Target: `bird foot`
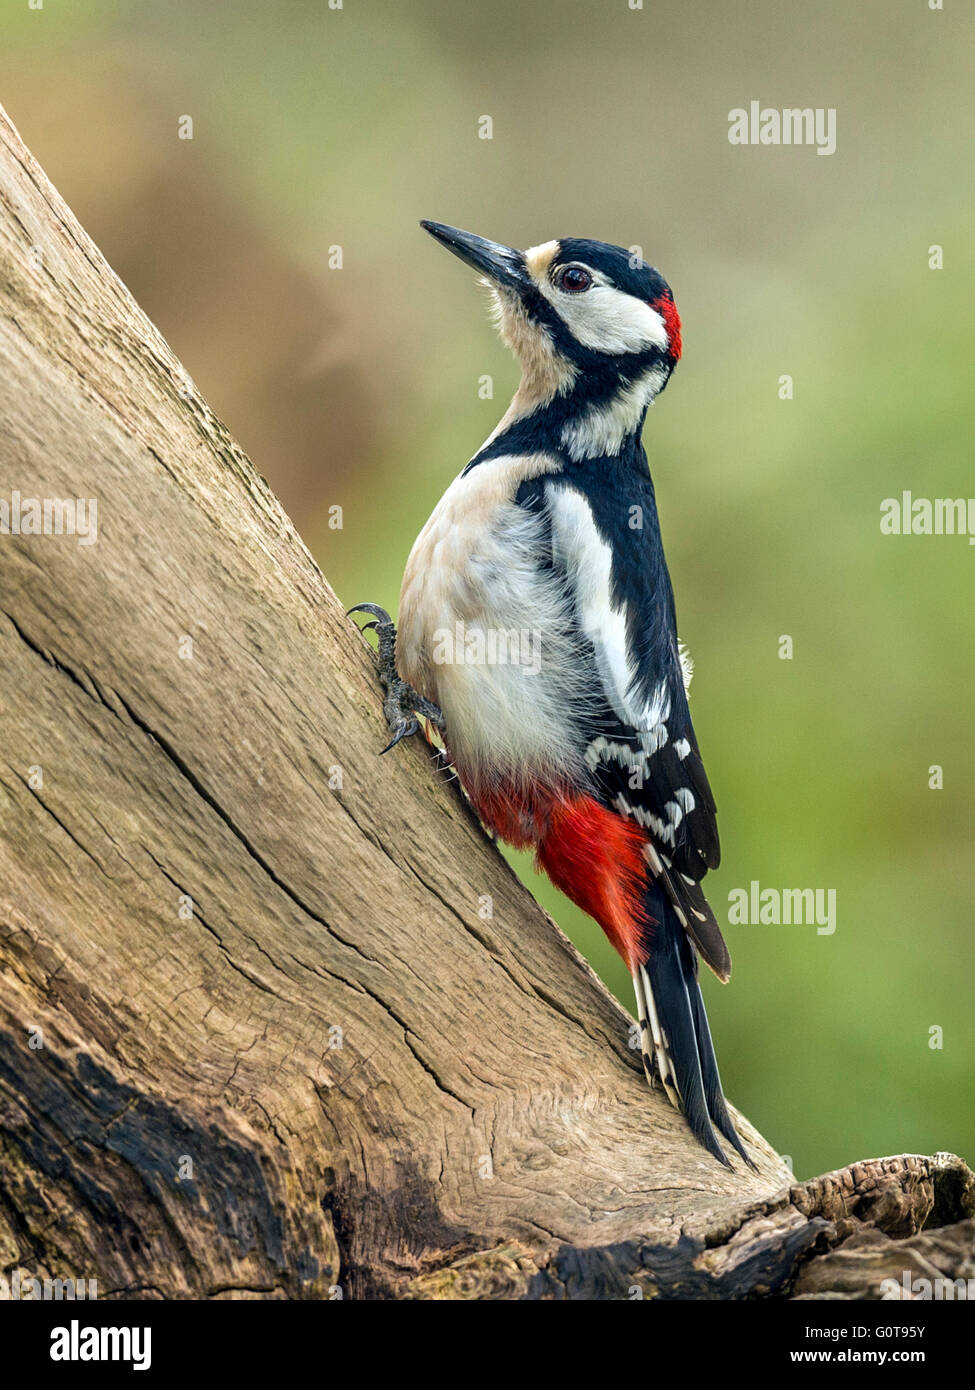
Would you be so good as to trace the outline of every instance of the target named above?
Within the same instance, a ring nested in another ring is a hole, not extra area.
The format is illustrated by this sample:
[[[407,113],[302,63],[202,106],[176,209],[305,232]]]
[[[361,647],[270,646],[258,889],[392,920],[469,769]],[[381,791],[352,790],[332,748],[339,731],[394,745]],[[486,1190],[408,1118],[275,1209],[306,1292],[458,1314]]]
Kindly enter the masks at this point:
[[[362,631],[375,630],[377,634],[380,679],[385,689],[384,713],[392,738],[382,752],[386,753],[403,738],[416,734],[421,729],[417,716],[429,721],[442,733],[444,729],[444,717],[438,706],[418,692],[398,675],[395,661],[396,628],[389,614],[377,604],[363,603],[348,610],[347,616],[360,611],[372,614],[375,620],[364,625]]]

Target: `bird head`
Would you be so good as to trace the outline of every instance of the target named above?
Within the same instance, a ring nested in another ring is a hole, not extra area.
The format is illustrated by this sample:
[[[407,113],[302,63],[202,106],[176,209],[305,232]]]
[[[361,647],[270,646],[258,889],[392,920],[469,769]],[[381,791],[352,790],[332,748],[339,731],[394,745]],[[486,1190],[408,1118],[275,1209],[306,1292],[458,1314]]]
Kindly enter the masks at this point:
[[[681,326],[671,289],[655,269],[624,248],[589,239],[565,238],[520,251],[443,224],[423,220],[421,226],[469,266],[479,271],[492,292],[501,335],[520,360],[524,373],[523,388],[541,404],[558,396],[584,396],[588,408],[616,401],[626,393],[640,419],[650,401],[664,388],[681,354]]]

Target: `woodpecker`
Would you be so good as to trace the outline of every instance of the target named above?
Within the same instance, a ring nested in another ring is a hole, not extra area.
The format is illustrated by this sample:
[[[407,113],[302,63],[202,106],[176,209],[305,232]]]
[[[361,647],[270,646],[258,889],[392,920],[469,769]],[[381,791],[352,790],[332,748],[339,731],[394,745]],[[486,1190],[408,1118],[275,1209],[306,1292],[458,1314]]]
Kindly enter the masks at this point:
[[[719,861],[716,810],[687,704],[692,665],[679,641],[673,592],[663,549],[654,489],[641,436],[647,409],[666,386],[681,354],[681,324],[670,287],[655,269],[619,246],[570,237],[519,251],[443,224],[425,221],[420,226],[482,277],[503,339],[521,362],[521,383],[499,424],[445,493],[411,549],[402,584],[398,628],[377,604],[357,605],[376,629],[391,747],[429,721],[441,733],[447,756],[485,827],[511,845],[530,850],[554,884],[599,923],[633,977],[644,1067],[716,1160],[731,1166],[714,1130],[752,1167],[726,1107],[698,978],[698,955],[724,983],[730,976],[730,956],[700,882]],[[502,659],[490,660],[492,634],[537,634],[539,659],[525,662],[507,643]]]

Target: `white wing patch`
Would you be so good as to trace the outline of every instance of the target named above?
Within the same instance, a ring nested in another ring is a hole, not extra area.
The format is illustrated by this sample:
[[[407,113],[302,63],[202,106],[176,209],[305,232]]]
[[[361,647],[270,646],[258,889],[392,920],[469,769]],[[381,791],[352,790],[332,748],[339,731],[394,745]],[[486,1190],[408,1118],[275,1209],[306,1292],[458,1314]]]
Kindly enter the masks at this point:
[[[607,542],[599,535],[588,500],[575,489],[549,484],[546,493],[551,518],[553,559],[556,566],[567,575],[580,628],[593,646],[606,693],[618,716],[626,722],[633,722],[633,713],[626,698],[634,678],[628,652],[625,609],[613,606],[611,585],[612,551]]]
[[[553,562],[565,572],[579,627],[592,645],[606,697],[626,729],[632,730],[632,739],[614,739],[600,733],[590,741],[585,753],[585,763],[592,774],[614,765],[639,777],[630,786],[643,786],[652,780],[652,760],[669,741],[668,721],[672,708],[670,692],[665,681],[658,682],[645,704],[634,695],[634,671],[629,649],[626,605],[615,606],[612,595],[612,551],[598,529],[588,500],[578,491],[561,483],[548,483],[546,493],[552,527]],[[676,851],[678,830],[697,805],[691,788],[676,786],[662,806],[640,805],[638,797],[618,793],[614,801],[616,809],[648,830],[660,845]],[[681,763],[692,751],[687,737],[673,742],[675,756]],[[681,668],[685,686],[690,681],[691,661],[681,647]]]
[[[616,607],[612,600],[612,550],[599,532],[588,500],[576,489],[558,484],[548,484],[546,492],[552,528],[553,561],[567,575],[580,628],[592,644],[607,697],[621,720],[640,732],[647,752],[655,751],[667,738],[666,721],[672,709],[666,683],[658,683],[645,706],[637,702],[631,693],[636,679],[630,658],[626,606]]]

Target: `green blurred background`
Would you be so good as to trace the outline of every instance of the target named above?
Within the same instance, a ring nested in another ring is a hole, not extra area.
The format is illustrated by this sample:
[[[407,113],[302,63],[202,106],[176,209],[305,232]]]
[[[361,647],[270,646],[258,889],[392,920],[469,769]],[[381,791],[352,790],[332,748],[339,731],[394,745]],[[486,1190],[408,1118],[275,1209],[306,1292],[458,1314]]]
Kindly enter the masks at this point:
[[[939,13],[922,0],[628,6],[628,0],[494,0],[490,5],[441,0],[189,4],[187,0],[3,1],[3,102],[47,172],[280,496],[342,600],[395,604],[408,547],[443,489],[492,428],[516,382],[514,365],[490,331],[473,277],[417,230],[418,217],[440,219],[522,247],[565,234],[639,245],[673,285],[684,324],[685,358],[646,428],[681,625],[697,667],[691,706],[719,806],[724,859],[708,886],[720,920],[738,886],[835,888],[838,928],[738,926],[727,931],[736,969],[730,987],[704,982],[727,1092],[805,1177],[865,1156],[946,1148],[974,1158],[972,969],[974,552],[963,537],[882,537],[879,505],[886,496],[967,497],[973,477],[973,16],[953,0]],[[837,108],[837,150],[729,145],[728,112],[749,103]],[[598,930],[521,863],[534,889],[628,1007],[630,979]],[[930,245],[944,246],[944,270],[928,269]],[[944,790],[928,789],[930,765],[944,766]],[[794,377],[794,400],[778,399],[781,375]],[[494,378],[495,400],[478,398],[481,375]],[[794,640],[793,660],[778,659],[781,634]],[[477,138],[481,116],[493,117],[493,140]],[[193,116],[193,140],[177,138],[183,115]],[[342,246],[343,268],[329,269],[331,246]]]

